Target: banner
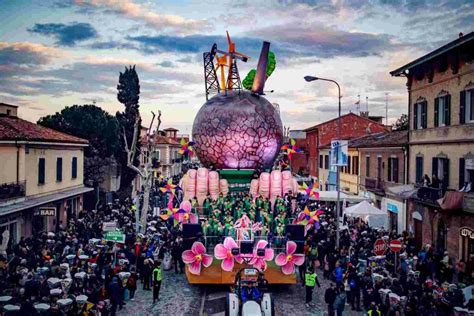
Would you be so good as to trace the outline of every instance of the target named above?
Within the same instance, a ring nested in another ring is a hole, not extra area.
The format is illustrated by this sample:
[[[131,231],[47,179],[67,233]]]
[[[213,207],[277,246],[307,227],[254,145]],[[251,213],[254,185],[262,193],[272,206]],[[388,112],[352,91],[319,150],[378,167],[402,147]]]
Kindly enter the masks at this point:
[[[348,141],[346,140],[335,140],[331,142],[331,165],[334,166],[347,166],[348,162]]]

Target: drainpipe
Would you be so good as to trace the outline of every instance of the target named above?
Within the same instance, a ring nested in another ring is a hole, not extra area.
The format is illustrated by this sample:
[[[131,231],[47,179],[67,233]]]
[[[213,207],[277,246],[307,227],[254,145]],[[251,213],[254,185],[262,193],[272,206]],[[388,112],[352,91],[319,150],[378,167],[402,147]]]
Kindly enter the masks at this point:
[[[18,145],[18,141],[16,140],[15,139],[15,144],[17,148],[16,161],[16,181],[18,185],[19,183],[19,170],[20,154],[20,145]]]

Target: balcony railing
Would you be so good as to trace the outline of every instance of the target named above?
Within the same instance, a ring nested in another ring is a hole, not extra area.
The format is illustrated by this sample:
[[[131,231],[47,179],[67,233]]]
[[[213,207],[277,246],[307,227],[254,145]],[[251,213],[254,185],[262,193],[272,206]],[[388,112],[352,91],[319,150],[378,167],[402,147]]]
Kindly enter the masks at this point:
[[[365,178],[365,186],[366,190],[375,192],[379,193],[383,193],[384,191],[384,186],[383,181],[379,179]]]
[[[444,195],[444,190],[440,188],[425,187],[421,186],[422,187],[419,187],[416,195],[416,199],[421,202],[426,204],[433,205],[437,206],[437,200],[443,197]]]
[[[6,183],[0,184],[0,200],[12,199],[13,198],[24,197],[26,194],[26,181],[20,181],[22,182],[18,182]]]

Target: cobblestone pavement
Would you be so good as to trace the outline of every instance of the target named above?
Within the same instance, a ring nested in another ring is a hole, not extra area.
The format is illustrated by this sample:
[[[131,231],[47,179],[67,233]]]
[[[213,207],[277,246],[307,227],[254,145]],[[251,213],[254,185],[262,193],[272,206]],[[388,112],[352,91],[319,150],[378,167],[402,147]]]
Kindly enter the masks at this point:
[[[126,306],[122,310],[118,312],[118,316],[144,316],[153,315],[192,316],[196,315],[219,316],[224,315],[225,307],[225,295],[228,290],[224,287],[209,287],[188,285],[184,274],[175,274],[174,271],[164,271],[161,291],[160,296],[160,301],[153,305],[152,302],[152,291],[141,291],[141,283],[133,301],[128,301]],[[272,296],[275,303],[275,310],[276,316],[281,316],[292,315],[296,316],[317,315],[327,315],[324,300],[324,292],[330,283],[324,280],[320,280],[321,288],[316,287],[313,293],[313,301],[314,307],[306,308],[304,304],[305,290],[301,284],[289,286],[280,286],[271,288]],[[363,314],[351,310],[350,306],[346,305],[344,316],[358,316]]]

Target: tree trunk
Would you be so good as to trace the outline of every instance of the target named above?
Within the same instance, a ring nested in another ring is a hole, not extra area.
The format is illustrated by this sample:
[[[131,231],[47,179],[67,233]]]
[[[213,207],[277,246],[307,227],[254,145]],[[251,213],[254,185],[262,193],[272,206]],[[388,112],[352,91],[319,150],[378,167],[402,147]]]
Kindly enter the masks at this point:
[[[141,178],[145,181],[144,186],[143,201],[143,205],[141,211],[141,232],[144,234],[146,232],[147,226],[147,218],[148,214],[149,202],[151,186],[151,178],[152,180],[151,173],[144,178]]]

